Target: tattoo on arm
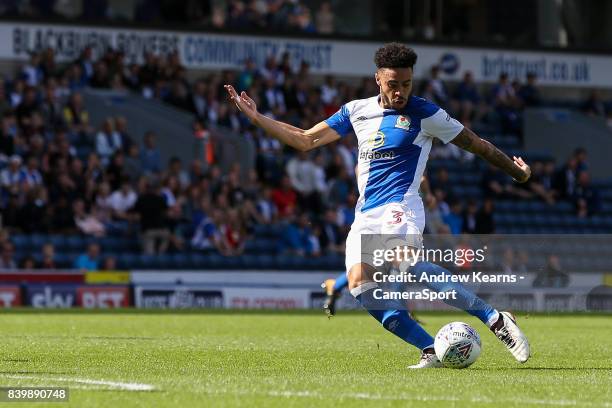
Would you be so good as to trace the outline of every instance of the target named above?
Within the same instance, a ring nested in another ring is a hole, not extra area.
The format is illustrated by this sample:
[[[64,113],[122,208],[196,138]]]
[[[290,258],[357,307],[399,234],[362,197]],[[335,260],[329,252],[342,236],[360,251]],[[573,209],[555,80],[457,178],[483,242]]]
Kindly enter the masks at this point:
[[[514,164],[514,162],[504,153],[492,144],[489,142],[480,138],[468,128],[465,128],[450,142],[465,150],[473,153],[490,163],[498,167],[517,180],[521,180],[524,176],[522,170]]]

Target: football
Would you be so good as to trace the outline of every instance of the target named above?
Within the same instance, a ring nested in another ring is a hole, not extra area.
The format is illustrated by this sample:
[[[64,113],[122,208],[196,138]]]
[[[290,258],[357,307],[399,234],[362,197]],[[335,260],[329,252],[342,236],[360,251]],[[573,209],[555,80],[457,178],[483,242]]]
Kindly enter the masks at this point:
[[[452,322],[442,327],[435,336],[434,347],[436,355],[446,368],[465,368],[474,363],[480,354],[481,350],[481,342],[480,337],[476,330],[467,324],[462,322]]]

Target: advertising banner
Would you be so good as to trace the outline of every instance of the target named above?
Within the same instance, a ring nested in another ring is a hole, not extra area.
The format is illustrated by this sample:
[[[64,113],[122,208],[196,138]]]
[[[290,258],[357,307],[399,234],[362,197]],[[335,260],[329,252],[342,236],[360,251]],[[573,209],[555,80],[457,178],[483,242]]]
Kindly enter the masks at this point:
[[[125,286],[100,286],[88,285],[78,287],[76,293],[76,305],[85,308],[113,308],[128,307],[130,304],[130,294],[129,287]]]
[[[268,288],[226,288],[224,291],[224,303],[226,308],[237,309],[303,309],[310,307],[310,291],[306,289]]]
[[[130,272],[124,271],[96,271],[94,272],[86,272],[85,277],[85,283],[92,284],[100,284],[104,283],[109,284],[130,284]]]
[[[19,286],[15,285],[2,285],[0,288],[0,307],[8,308],[17,306],[21,306],[21,291]]]
[[[221,290],[198,286],[182,285],[171,286],[163,285],[139,285],[134,287],[134,305],[138,308],[168,308],[172,309],[187,308],[223,308],[223,294]]]
[[[144,52],[163,53],[177,52],[181,61],[187,68],[215,70],[226,69],[238,69],[244,66],[244,61],[249,58],[262,65],[269,55],[279,56],[286,52],[290,54],[292,63],[296,68],[304,59],[314,74],[331,74],[353,76],[372,76],[375,69],[373,58],[374,53],[381,43],[364,41],[335,41],[323,39],[307,39],[185,32],[125,29],[46,24],[26,24],[5,22],[0,24],[0,36],[5,40],[0,43],[0,58],[24,60],[29,58],[29,53],[51,47],[56,50],[56,56],[59,61],[75,60],[85,46],[92,46],[95,55],[101,55],[107,47],[123,50],[127,62],[141,61]],[[425,76],[432,65],[439,65],[445,79],[459,80],[465,71],[472,71],[477,82],[492,82],[497,80],[500,73],[505,72],[513,78],[524,79],[527,72],[537,73],[539,82],[544,85],[574,87],[594,86],[612,88],[612,56],[558,52],[499,50],[495,49],[421,45],[413,46],[418,55],[418,62],[414,72],[417,78]]]
[[[63,284],[27,284],[25,287],[26,304],[36,308],[69,308],[76,305],[76,291],[77,285]]]

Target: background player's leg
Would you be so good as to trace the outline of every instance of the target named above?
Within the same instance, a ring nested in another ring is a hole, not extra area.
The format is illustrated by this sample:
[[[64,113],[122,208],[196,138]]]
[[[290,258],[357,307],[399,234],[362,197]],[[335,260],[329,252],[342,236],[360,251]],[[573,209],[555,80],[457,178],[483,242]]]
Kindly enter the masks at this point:
[[[325,289],[326,294],[326,298],[323,307],[324,310],[329,317],[335,315],[335,305],[336,301],[339,297],[343,289],[348,286],[348,279],[346,273],[342,273],[335,279],[329,279],[324,282],[321,286]]]
[[[346,272],[342,272],[335,280],[335,282],[333,286],[333,292],[336,293],[340,293],[344,288],[348,287],[348,278]]]

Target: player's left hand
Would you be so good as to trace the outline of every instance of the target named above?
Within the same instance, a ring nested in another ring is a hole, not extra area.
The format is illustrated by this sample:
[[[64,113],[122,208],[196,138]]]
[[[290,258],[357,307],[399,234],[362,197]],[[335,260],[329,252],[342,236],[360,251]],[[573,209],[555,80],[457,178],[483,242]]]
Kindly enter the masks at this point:
[[[515,165],[520,168],[524,176],[519,179],[520,178],[515,178],[516,181],[520,183],[525,183],[530,178],[531,174],[531,170],[529,166],[524,161],[521,157],[513,156],[513,160]]]

